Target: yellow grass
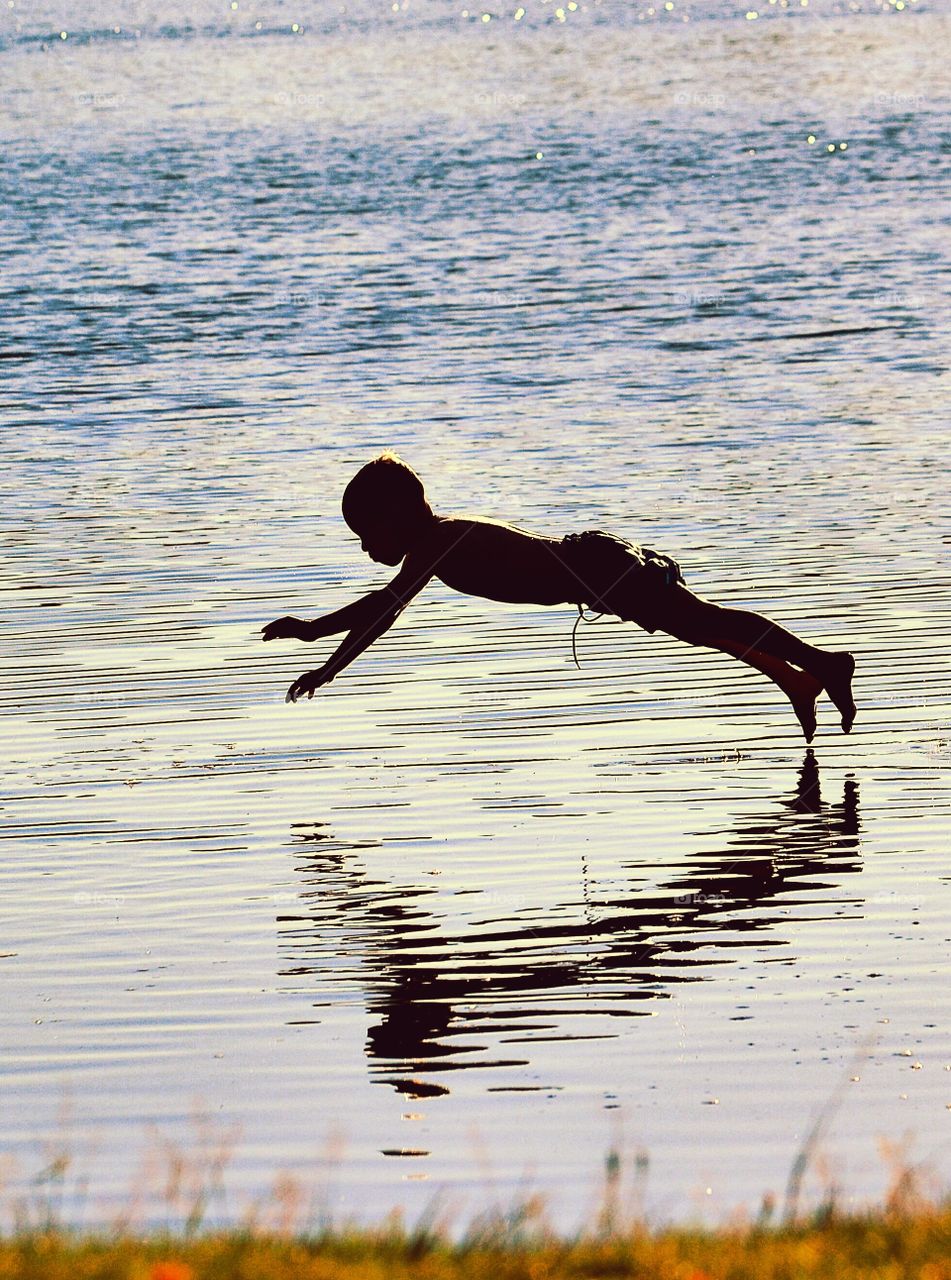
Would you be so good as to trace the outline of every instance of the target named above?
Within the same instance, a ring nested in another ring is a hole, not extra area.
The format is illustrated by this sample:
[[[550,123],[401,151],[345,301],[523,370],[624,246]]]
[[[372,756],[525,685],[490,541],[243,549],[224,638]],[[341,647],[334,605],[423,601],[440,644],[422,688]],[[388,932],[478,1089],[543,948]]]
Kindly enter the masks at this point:
[[[819,1209],[801,1210],[802,1190],[834,1098],[821,1113],[794,1160],[781,1206],[773,1195],[764,1198],[758,1218],[715,1227],[649,1226],[643,1218],[643,1186],[648,1159],[641,1153],[633,1165],[634,1181],[625,1194],[622,1161],[616,1150],[606,1157],[601,1200],[588,1227],[572,1235],[559,1234],[546,1222],[544,1201],[539,1196],[477,1218],[461,1236],[449,1233],[451,1224],[433,1208],[415,1227],[396,1215],[377,1228],[337,1224],[317,1226],[301,1212],[307,1200],[301,1187],[289,1175],[278,1178],[269,1197],[255,1205],[238,1226],[221,1227],[209,1219],[209,1207],[221,1192],[232,1138],[200,1126],[195,1153],[165,1143],[161,1188],[167,1228],[149,1232],[127,1211],[109,1227],[77,1230],[65,1219],[63,1191],[69,1187],[74,1160],[65,1139],[47,1149],[48,1161],[27,1195],[0,1197],[0,1220],[11,1224],[5,1236],[0,1225],[0,1280],[411,1280],[748,1280],[951,1280],[951,1198],[945,1189],[936,1195],[925,1170],[909,1163],[906,1145],[882,1145],[891,1174],[882,1205],[859,1212],[843,1213],[834,1185],[826,1185]]]
[[[565,1239],[542,1233],[523,1240],[501,1228],[496,1238],[486,1231],[461,1243],[401,1229],[331,1232],[314,1238],[293,1238],[236,1231],[187,1238],[80,1237],[61,1231],[19,1235],[0,1242],[0,1280],[307,1280],[543,1280],[635,1277],[647,1280],[803,1280],[817,1276],[833,1280],[898,1280],[951,1280],[951,1205],[900,1213],[884,1212],[795,1226],[764,1229],[753,1226],[705,1230],[628,1228],[609,1236]]]

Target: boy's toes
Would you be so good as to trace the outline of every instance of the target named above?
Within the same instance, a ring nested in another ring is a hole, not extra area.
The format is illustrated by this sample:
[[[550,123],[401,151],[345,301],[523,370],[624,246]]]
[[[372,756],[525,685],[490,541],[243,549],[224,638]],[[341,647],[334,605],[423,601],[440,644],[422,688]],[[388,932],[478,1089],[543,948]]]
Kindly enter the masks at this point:
[[[825,685],[826,691],[840,713],[843,732],[849,733],[856,717],[856,708],[852,694],[851,682],[855,667],[855,660],[851,653],[844,652],[833,655],[834,663],[831,674]]]
[[[793,702],[793,707],[807,743],[811,743],[816,732],[817,724],[814,699],[810,700],[805,700]]]
[[[817,729],[816,710],[816,701],[823,688],[821,682],[805,672],[800,672],[796,680],[787,686],[786,691],[807,743],[811,743]]]

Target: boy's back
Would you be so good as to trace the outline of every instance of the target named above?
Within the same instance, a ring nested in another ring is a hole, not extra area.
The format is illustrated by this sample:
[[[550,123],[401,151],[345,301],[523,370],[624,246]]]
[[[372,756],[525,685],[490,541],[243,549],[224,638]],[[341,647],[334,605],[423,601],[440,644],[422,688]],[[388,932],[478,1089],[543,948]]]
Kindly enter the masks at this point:
[[[404,568],[392,587],[399,594],[399,579],[404,575],[415,585],[420,576],[434,576],[454,590],[503,602],[545,605],[577,603],[578,585],[559,554],[560,540],[534,534],[511,524],[478,517],[436,517],[431,527],[407,555]]]

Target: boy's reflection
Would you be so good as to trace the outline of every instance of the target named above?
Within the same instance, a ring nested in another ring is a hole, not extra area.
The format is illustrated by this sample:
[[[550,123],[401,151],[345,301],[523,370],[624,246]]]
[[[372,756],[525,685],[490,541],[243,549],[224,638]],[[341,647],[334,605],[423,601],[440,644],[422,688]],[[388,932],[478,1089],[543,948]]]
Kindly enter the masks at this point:
[[[840,804],[822,801],[816,759],[809,749],[799,772],[796,790],[757,821],[733,825],[723,849],[695,855],[689,869],[649,892],[633,888],[622,896],[588,901],[584,918],[526,925],[514,919],[480,931],[457,933],[426,902],[436,890],[370,880],[350,847],[337,843],[315,827],[301,837],[320,844],[301,866],[307,914],[284,917],[283,943],[298,962],[283,975],[318,974],[323,982],[336,977],[362,983],[372,1016],[366,1050],[375,1074],[401,1091],[418,1096],[448,1092],[444,1084],[416,1079],[466,1068],[525,1064],[526,1058],[498,1058],[486,1042],[515,1036],[526,1045],[533,1031],[570,1036],[564,1021],[581,1013],[624,1018],[646,1013],[643,1002],[669,995],[672,984],[699,980],[716,961],[707,950],[716,944],[732,950],[755,941],[738,935],[774,930],[781,918],[766,908],[781,894],[784,907],[815,900],[817,890],[834,891],[842,875],[860,870],[857,783],[846,779]],[[785,897],[804,878],[807,897]]]

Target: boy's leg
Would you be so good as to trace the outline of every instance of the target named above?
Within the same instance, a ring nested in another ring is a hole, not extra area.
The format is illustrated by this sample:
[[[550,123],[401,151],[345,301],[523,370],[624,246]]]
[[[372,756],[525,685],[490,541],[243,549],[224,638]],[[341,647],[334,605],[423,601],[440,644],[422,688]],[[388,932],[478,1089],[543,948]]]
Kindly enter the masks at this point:
[[[851,692],[851,679],[855,664],[851,654],[822,650],[803,641],[779,625],[754,612],[718,606],[698,597],[681,584],[658,591],[652,603],[652,624],[691,644],[724,649],[775,678],[772,674],[749,657],[753,652],[800,667],[824,688],[840,712],[844,732],[850,732],[855,715],[855,707]]]
[[[788,698],[799,721],[807,743],[811,743],[817,727],[816,714],[816,701],[823,688],[818,679],[780,659],[756,649],[749,649],[727,639],[711,638],[705,641],[705,647],[713,647],[730,654],[764,674],[774,682]]]

